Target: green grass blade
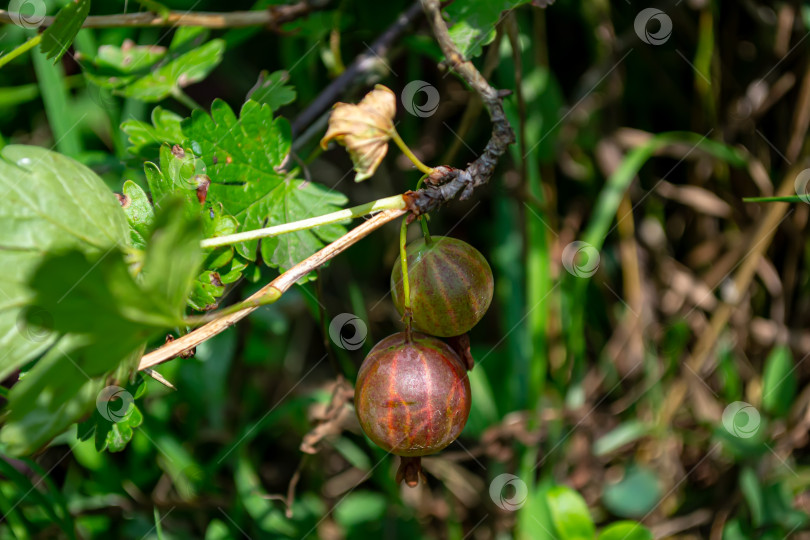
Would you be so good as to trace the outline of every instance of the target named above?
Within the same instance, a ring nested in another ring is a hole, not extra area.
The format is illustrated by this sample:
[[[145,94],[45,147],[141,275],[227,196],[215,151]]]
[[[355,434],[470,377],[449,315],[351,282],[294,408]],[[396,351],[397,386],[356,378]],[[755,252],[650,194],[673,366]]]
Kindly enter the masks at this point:
[[[784,202],[793,203],[806,202],[809,200],[807,195],[794,195],[796,196],[774,197],[754,197],[742,198],[743,202]]]
[[[72,156],[78,155],[81,151],[81,144],[78,130],[76,128],[77,122],[72,121],[71,109],[68,104],[68,95],[64,83],[64,74],[60,65],[52,65],[42,52],[37,51],[32,54],[38,81],[48,120],[53,134],[55,147],[60,153]]]

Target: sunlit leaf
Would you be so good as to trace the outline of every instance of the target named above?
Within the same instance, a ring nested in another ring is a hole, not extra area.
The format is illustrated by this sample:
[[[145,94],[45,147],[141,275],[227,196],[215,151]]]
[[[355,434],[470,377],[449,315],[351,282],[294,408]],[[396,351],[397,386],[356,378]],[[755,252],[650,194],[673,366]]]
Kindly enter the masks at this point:
[[[53,23],[43,32],[41,44],[41,51],[46,54],[47,58],[57,61],[66,53],[80,29],[89,12],[90,6],[90,0],[72,0],[57,14]]]

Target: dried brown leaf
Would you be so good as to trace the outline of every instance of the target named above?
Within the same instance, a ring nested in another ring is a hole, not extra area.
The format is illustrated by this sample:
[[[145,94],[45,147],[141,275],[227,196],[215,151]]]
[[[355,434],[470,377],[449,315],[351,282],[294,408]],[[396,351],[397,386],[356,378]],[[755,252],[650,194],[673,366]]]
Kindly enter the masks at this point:
[[[359,182],[372,176],[386,154],[389,140],[394,129],[393,120],[396,110],[396,96],[389,88],[377,84],[358,104],[337,103],[334,107],[330,118],[327,132],[321,141],[321,145],[324,149],[332,139],[347,148],[357,174],[354,181]]]

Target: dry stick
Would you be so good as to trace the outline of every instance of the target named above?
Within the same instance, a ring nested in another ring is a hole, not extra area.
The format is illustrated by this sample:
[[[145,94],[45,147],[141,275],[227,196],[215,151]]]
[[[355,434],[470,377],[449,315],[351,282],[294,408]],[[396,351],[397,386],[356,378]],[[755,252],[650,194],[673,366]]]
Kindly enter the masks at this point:
[[[302,1],[295,4],[276,6],[263,10],[223,12],[224,13],[202,12],[170,11],[164,16],[150,12],[94,16],[87,17],[82,26],[86,28],[198,26],[212,28],[236,28],[254,26],[276,26],[304,16],[314,11],[324,9],[328,3],[323,1]],[[0,23],[11,24],[15,23],[8,11],[0,10]],[[53,24],[55,17],[44,17],[39,26],[46,27]]]
[[[247,299],[247,302],[258,301],[264,296],[272,294],[280,296],[301,278],[339,254],[381,226],[405,214],[407,210],[384,210],[349,232],[282,274]],[[146,355],[140,361],[138,369],[143,370],[172,359],[184,351],[196,346],[225,330],[258,308],[250,307],[235,313],[229,314],[212,321],[197,329],[166,344]]]
[[[660,414],[659,425],[669,425],[675,413],[679,410],[688,390],[688,385],[685,378],[690,376],[695,377],[700,375],[722,331],[725,327],[737,305],[726,302],[722,302],[715,311],[710,321],[709,328],[701,334],[693,352],[687,361],[690,370],[684,370],[684,377],[674,384]],[[767,203],[766,213],[751,242],[751,248],[736,273],[733,282],[733,289],[741,300],[749,287],[761,258],[769,246],[777,228],[790,205],[786,203]],[[795,193],[794,179],[805,166],[794,167],[787,175],[780,186],[776,196],[787,196]]]
[[[623,281],[623,287],[626,295],[630,313],[624,313],[624,320],[628,333],[628,345],[632,353],[631,358],[633,364],[644,362],[644,309],[645,305],[642,285],[638,246],[636,240],[635,224],[632,215],[632,204],[626,191],[617,209],[617,229],[620,240],[620,253]],[[629,320],[632,316],[633,320]]]

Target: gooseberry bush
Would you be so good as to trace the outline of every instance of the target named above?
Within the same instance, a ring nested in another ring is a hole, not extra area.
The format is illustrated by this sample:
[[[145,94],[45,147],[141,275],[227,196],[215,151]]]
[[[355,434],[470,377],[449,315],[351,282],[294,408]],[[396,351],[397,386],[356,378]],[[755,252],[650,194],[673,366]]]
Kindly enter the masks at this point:
[[[730,110],[758,112],[717,130],[651,132],[615,128],[617,90],[630,52],[613,19],[647,48],[666,44],[673,24],[662,10],[547,0],[348,1],[167,2],[93,3],[88,0],[16,0],[0,13],[0,108],[11,118],[0,126],[0,538],[350,538],[373,537],[643,540],[686,532],[731,540],[786,537],[807,527],[806,470],[789,468],[807,430],[806,398],[791,348],[804,346],[777,316],[736,335],[772,336],[763,364],[744,368],[750,379],[744,393],[731,338],[720,334],[756,271],[771,294],[806,282],[799,271],[783,281],[762,256],[782,218],[775,205],[759,213],[737,204],[805,203],[808,195],[769,190],[762,155],[733,142],[733,136],[803,79],[785,74],[766,100],[756,83]],[[752,262],[717,263],[734,277],[716,298],[685,270],[690,261],[720,258],[722,247],[669,245],[666,236],[719,228],[661,204],[643,215],[638,208],[652,193],[721,219],[746,214],[759,226],[750,245],[742,243],[736,224],[727,233]],[[682,188],[664,170],[647,192],[638,191],[644,163],[671,156],[697,166]],[[713,4],[700,11],[698,71],[723,63],[708,53]],[[694,80],[703,110],[679,117],[716,117],[715,90]],[[563,74],[595,59],[578,84],[557,75],[548,60],[566,50]],[[651,99],[646,73],[627,93],[629,111]],[[568,54],[570,28],[589,27],[584,54]],[[740,171],[749,171],[762,196],[736,197]],[[735,197],[728,203],[701,187],[710,176]],[[801,17],[787,4],[778,16],[782,33]],[[800,114],[791,148],[798,148],[807,119]],[[785,305],[756,297],[750,312]],[[673,285],[653,301],[649,291],[670,279]],[[685,403],[697,410],[695,419],[678,415]]]

